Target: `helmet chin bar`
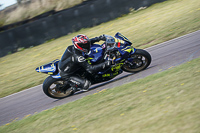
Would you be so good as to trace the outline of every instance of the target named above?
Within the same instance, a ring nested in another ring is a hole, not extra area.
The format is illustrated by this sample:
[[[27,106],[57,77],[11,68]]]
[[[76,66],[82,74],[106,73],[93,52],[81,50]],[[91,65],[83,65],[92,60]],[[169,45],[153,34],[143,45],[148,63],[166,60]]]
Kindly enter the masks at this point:
[[[72,38],[72,42],[75,48],[80,51],[86,53],[88,53],[90,49],[91,45],[91,43],[89,39],[86,35],[81,34],[79,35],[78,35]]]
[[[86,49],[83,49],[83,52],[87,54],[90,52]]]

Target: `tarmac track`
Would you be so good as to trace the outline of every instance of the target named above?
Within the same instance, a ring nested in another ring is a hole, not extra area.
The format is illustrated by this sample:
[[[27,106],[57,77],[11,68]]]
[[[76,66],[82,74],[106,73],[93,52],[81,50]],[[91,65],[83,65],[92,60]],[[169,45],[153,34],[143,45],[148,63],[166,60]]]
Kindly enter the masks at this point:
[[[74,101],[81,98],[94,93],[101,90],[115,87],[129,82],[132,82],[138,79],[143,78],[149,75],[160,72],[189,61],[195,58],[200,57],[200,30],[189,34],[154,46],[146,49],[150,53],[152,57],[152,62],[150,66],[145,70],[134,74],[125,72],[115,78],[111,81],[106,82],[91,86],[90,91],[76,94],[70,97],[60,100],[53,99],[48,97],[43,93],[42,88],[42,84],[23,91],[5,97],[0,99],[0,125],[5,125],[3,124],[9,123],[14,120],[18,120],[35,113],[40,112],[47,109],[70,102]]]

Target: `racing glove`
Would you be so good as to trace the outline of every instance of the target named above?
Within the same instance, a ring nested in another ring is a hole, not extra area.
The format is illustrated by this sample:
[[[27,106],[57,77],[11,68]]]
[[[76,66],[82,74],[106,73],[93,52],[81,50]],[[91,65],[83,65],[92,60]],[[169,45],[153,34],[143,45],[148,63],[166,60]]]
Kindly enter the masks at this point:
[[[106,40],[106,38],[104,34],[99,36],[99,40],[107,41]]]

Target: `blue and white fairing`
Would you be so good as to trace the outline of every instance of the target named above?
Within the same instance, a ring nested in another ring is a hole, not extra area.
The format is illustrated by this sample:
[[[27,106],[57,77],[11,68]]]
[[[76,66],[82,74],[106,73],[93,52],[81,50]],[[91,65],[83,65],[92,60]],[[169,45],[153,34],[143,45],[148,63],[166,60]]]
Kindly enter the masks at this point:
[[[101,45],[95,44],[94,43],[91,47],[90,52],[89,51],[88,55],[84,55],[84,52],[83,54],[86,59],[87,60],[89,64],[93,64],[98,62],[98,61],[102,60],[104,53],[103,49],[102,49]]]
[[[61,78],[59,73],[58,70],[58,64],[59,60],[57,59],[44,65],[40,66],[36,68],[36,71],[40,73],[43,73],[48,74],[53,76],[51,77],[57,78]]]
[[[132,44],[130,40],[120,33],[119,32],[115,34],[115,38],[125,41],[127,44],[127,45],[131,45]]]
[[[125,36],[118,32],[118,33],[115,34],[115,40],[116,44],[115,48],[120,52],[121,56],[122,54],[125,58],[126,56],[126,60],[130,61],[131,62],[132,62],[132,58],[127,58],[128,57],[133,54],[135,53],[136,49],[132,46],[131,46],[132,44],[130,40],[125,37]],[[116,58],[116,62],[121,61],[119,60],[123,60],[122,58],[118,58],[117,60]]]

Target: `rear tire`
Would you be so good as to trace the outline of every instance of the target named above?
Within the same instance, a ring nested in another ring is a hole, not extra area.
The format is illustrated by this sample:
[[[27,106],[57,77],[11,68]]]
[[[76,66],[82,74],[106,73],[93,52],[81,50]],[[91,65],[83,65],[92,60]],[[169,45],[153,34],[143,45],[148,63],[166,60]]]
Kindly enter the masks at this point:
[[[142,49],[136,49],[135,53],[130,56],[129,58],[132,58],[132,60],[130,63],[129,61],[125,62],[123,66],[122,65],[122,70],[123,70],[127,72],[138,72],[145,69],[150,65],[151,61],[151,55],[146,51]]]
[[[60,84],[58,85],[64,85],[64,81],[61,79],[56,79],[50,76],[48,77],[47,77],[43,83],[43,92],[48,96],[52,98],[59,99],[61,99],[71,95],[73,95],[74,92],[72,91],[71,87],[67,88],[64,89],[67,90],[63,92],[58,90],[56,86],[56,85]]]

